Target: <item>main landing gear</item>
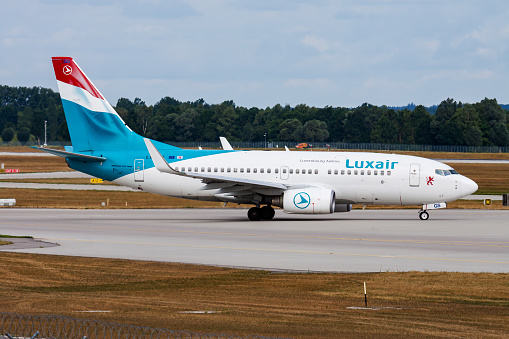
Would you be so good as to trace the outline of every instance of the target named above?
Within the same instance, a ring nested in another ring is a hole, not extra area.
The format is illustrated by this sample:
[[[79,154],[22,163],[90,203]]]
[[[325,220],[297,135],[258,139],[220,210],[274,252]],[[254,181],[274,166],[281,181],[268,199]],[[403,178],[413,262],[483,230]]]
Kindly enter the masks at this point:
[[[248,210],[248,218],[252,221],[266,220],[270,220],[274,218],[275,213],[274,209],[270,206],[269,205],[261,207],[253,207]]]

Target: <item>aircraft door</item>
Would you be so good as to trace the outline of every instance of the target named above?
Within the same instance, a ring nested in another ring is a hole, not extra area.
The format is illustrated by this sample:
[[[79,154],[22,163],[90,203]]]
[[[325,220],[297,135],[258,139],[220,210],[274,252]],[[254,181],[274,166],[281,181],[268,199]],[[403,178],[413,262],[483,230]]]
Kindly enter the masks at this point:
[[[289,167],[287,166],[282,166],[281,169],[280,178],[283,180],[287,180],[289,177]]]
[[[134,165],[134,181],[137,182],[143,182],[144,180],[144,159],[136,159]]]
[[[418,187],[420,184],[420,164],[410,164],[409,181],[409,185],[412,187]]]

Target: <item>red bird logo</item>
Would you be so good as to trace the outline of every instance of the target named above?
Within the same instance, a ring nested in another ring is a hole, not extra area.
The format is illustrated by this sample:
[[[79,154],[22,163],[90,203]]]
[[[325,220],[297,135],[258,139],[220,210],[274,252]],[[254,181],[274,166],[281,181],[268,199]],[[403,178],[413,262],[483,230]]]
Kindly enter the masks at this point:
[[[426,179],[427,186],[428,185],[433,185],[434,177],[428,176]]]

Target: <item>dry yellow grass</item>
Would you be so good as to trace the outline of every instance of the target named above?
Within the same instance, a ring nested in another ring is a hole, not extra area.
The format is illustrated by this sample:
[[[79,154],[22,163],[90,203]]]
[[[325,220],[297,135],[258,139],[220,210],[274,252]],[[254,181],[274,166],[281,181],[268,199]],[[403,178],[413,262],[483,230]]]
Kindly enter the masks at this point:
[[[138,325],[204,332],[212,332],[305,338],[372,337],[504,337],[509,331],[507,316],[509,309],[509,274],[422,273],[418,272],[396,273],[336,274],[288,274],[166,263],[5,253],[0,252],[2,278],[0,282],[0,310],[28,314],[56,314],[82,318],[86,310],[108,310],[112,313],[85,313],[87,318]],[[369,306],[388,308],[377,310],[347,309],[364,305],[362,284],[367,281]],[[183,314],[179,312],[202,310],[217,311],[217,314]]]
[[[169,197],[143,192],[101,191],[51,190],[27,189],[20,189],[0,188],[0,198],[12,198],[16,199],[16,207],[22,207],[55,208],[107,208],[102,206],[102,202],[108,203],[108,208],[189,208],[195,207],[206,208],[220,208],[224,203],[214,202],[208,202],[175,198]]]
[[[67,165],[64,158],[58,157],[50,157],[28,156],[0,156],[0,163],[4,163],[4,167],[7,169],[19,169],[21,173],[42,172],[65,171],[69,171],[71,170]],[[1,179],[1,172],[0,177]]]
[[[85,184],[89,185],[93,183],[91,183],[91,179],[81,178],[56,178],[34,179],[2,179],[0,175],[0,182],[7,182],[30,183],[35,183],[58,184]],[[108,181],[104,181],[99,185],[117,185]]]

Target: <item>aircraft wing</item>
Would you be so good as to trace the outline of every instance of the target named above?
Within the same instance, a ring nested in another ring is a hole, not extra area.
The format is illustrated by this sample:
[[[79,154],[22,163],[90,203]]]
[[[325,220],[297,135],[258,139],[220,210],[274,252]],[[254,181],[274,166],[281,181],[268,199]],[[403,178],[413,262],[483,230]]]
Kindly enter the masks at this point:
[[[200,179],[205,183],[228,183],[261,188],[265,188],[286,190],[288,186],[278,183],[241,178],[236,178],[205,173],[183,172],[178,172],[168,163],[149,139],[144,138],[145,143],[156,168],[161,172],[177,175]]]
[[[70,152],[60,150],[37,147],[33,146],[32,148],[40,150],[54,155],[74,160],[86,161],[91,162],[103,162],[107,160],[107,158],[82,154]]]

